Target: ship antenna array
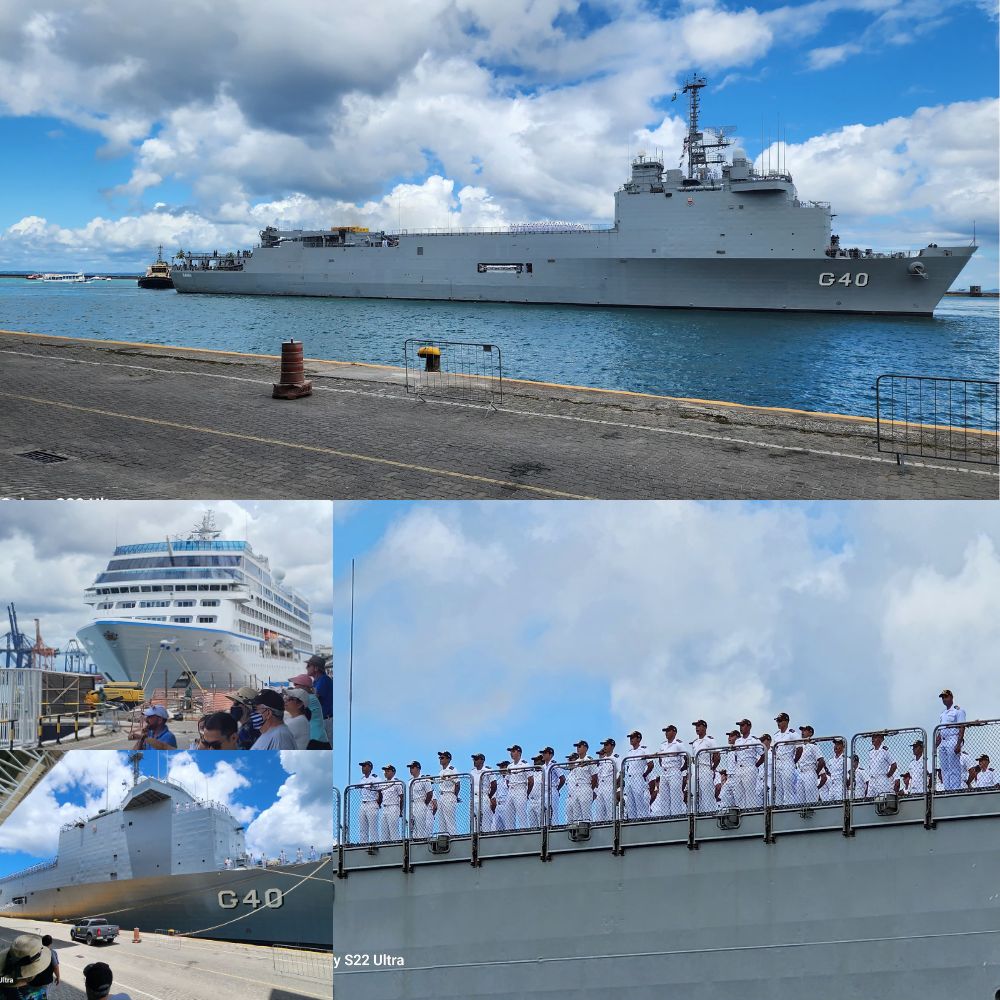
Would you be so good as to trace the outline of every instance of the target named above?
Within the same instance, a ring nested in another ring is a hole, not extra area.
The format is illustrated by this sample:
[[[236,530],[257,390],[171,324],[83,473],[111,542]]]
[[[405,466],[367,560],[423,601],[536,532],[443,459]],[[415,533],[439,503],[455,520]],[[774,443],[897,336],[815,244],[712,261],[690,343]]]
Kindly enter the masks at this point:
[[[140,764],[144,755],[142,751],[130,751],[127,758],[132,771],[133,787],[138,784],[140,777]]]

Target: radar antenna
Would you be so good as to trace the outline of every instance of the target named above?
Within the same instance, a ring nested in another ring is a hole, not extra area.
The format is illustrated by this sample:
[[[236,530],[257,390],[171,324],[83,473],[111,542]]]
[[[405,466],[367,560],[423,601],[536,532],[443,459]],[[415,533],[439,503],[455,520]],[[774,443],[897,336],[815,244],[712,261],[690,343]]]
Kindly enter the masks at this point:
[[[140,777],[140,763],[145,755],[140,751],[130,751],[127,758],[132,771],[133,787],[138,784]]]
[[[683,92],[689,96],[689,129],[684,141],[684,152],[687,158],[687,178],[701,182],[706,180],[709,174],[708,165],[725,163],[722,151],[731,143],[730,136],[735,133],[736,127],[732,125],[710,126],[702,130],[699,125],[700,105],[700,90],[707,85],[707,79],[695,73],[684,85]],[[710,132],[716,141],[705,142],[705,132]],[[718,150],[711,158],[707,154],[707,150]]]
[[[203,516],[201,522],[194,526],[187,540],[215,540],[220,536],[221,530],[217,528],[214,518],[214,511],[208,510]]]

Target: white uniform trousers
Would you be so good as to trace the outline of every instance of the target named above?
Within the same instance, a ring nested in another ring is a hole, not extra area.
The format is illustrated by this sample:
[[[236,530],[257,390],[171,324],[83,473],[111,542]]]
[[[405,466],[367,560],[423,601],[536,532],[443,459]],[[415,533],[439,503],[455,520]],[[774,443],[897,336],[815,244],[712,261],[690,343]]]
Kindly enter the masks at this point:
[[[527,817],[529,827],[534,828],[540,827],[542,823],[542,806],[540,789],[533,790],[533,794],[527,799]]]
[[[797,801],[801,804],[815,804],[818,800],[818,777],[811,767],[808,771],[798,770],[797,777]]]
[[[733,795],[736,806],[741,809],[754,809],[762,807],[762,801],[758,789],[758,779],[756,767],[745,765],[735,767],[731,780],[733,781]]]
[[[597,790],[597,794],[593,810],[593,819],[598,822],[607,822],[614,820],[614,809],[615,799],[613,786],[606,788],[599,786]]]
[[[566,824],[584,821],[588,822],[592,821],[592,813],[593,797],[591,788],[588,786],[582,789],[572,789],[569,795],[566,808]]]
[[[508,805],[511,818],[511,824],[510,829],[525,829],[528,825],[528,811],[526,786],[517,786],[510,789]]]
[[[456,819],[457,803],[457,793],[441,792],[438,799],[438,809],[437,813],[438,823],[438,832],[451,835],[457,835]]]
[[[400,828],[398,807],[383,807],[379,809],[379,841],[387,843],[392,842],[400,839],[399,826]]]
[[[955,753],[956,739],[952,736],[947,735],[942,737],[941,743],[938,749],[938,760],[941,772],[943,788],[947,791],[964,789],[968,774],[962,774],[961,759],[961,753]]]
[[[627,777],[625,782],[626,800],[626,818],[631,819],[643,819],[649,817],[649,793],[647,781],[642,777],[643,768],[639,768],[637,772]]]
[[[715,797],[715,777],[714,772],[707,768],[700,768],[697,774],[697,812],[713,812],[718,808],[718,803]]]
[[[652,811],[654,815],[663,816],[683,815],[686,811],[682,789],[682,773],[661,773],[658,794],[653,804]]]
[[[412,816],[411,837],[418,839],[426,839],[431,835],[433,824],[433,813],[430,807],[422,801],[412,803]]]
[[[361,802],[359,817],[359,843],[368,844],[377,842],[379,838],[378,825],[378,805],[375,800]]]
[[[792,761],[784,762],[779,760],[774,762],[774,776],[773,801],[775,805],[780,806],[794,805],[796,801],[796,791],[795,786],[796,772]]]

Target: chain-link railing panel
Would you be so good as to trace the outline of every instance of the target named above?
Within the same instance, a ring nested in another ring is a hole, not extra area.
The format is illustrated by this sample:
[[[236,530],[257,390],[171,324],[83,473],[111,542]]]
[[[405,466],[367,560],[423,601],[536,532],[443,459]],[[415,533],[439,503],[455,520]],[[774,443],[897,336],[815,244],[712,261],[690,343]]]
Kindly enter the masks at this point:
[[[511,767],[484,771],[478,778],[475,815],[480,833],[489,834],[540,830],[544,823],[545,799],[544,793],[545,779],[545,768],[538,766]]]
[[[987,791],[1000,789],[1000,719],[975,720],[958,725],[936,726],[933,736],[934,793]]]
[[[762,810],[764,806],[765,749],[762,743],[752,737],[717,749],[718,763],[715,770],[715,792],[718,810],[738,809],[749,812]]]
[[[451,836],[470,836],[473,830],[473,779],[469,773],[457,773],[435,776],[422,776],[411,780],[409,786],[409,801],[408,826],[410,839],[415,841],[426,840],[441,833]]]
[[[848,757],[844,737],[815,737],[784,742],[773,750],[767,763],[768,769],[766,785],[770,796],[769,805],[774,809],[800,809],[827,803],[842,803],[848,788]]]
[[[710,815],[719,811],[719,802],[717,796],[718,775],[717,768],[721,760],[721,748],[705,748],[697,751],[693,757],[692,766],[694,779],[691,794],[690,811],[696,815]]]
[[[621,817],[623,822],[634,822],[649,819],[661,819],[687,815],[687,785],[690,772],[690,755],[684,750],[668,752],[625,758],[622,768],[622,787],[623,791]]]
[[[550,826],[559,827],[584,822],[594,824],[614,823],[618,791],[619,765],[613,758],[588,758],[581,761],[568,761],[559,765],[566,779],[560,798],[561,808],[554,810]]]
[[[873,800],[888,793],[917,795],[926,795],[927,766],[927,732],[918,727],[876,731],[858,734],[852,737],[850,786],[853,801]]]

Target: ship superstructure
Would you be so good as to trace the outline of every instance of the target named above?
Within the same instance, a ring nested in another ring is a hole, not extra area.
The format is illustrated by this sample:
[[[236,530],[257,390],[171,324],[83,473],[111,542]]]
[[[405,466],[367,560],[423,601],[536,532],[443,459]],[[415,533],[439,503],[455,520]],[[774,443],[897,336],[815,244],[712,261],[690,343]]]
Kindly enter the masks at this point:
[[[271,569],[268,559],[255,551],[247,540],[223,540],[209,512],[186,538],[118,545],[106,568],[86,590],[85,601],[93,609],[93,621],[77,633],[99,669],[108,680],[140,682],[145,687],[171,687],[189,680],[196,686],[227,689],[284,680],[302,671],[304,661],[313,651],[310,602],[283,583],[283,573]]]
[[[614,225],[605,228],[538,223],[491,231],[373,232],[361,227],[340,226],[325,230],[264,228],[253,251],[186,255],[172,266],[173,283],[179,292],[298,295],[751,310],[795,310],[852,313],[930,314],[977,247],[929,245],[917,251],[876,252],[873,248],[844,248],[833,230],[830,204],[800,199],[788,170],[756,167],[729,136],[730,128],[711,130],[700,125],[700,93],[707,81],[696,75],[683,88],[689,99],[689,122],[681,167],[666,169],[662,158],[640,154],[632,162],[630,179],[616,192]]]
[[[175,782],[138,775],[138,754],[133,754],[134,784],[119,807],[78,818],[60,829],[57,858],[0,879],[0,916],[69,920],[97,914],[125,927],[149,931],[167,927],[182,934],[235,940],[307,944],[330,948],[331,861],[317,856],[268,868],[252,867],[246,853],[244,828],[222,803],[198,799]]]

